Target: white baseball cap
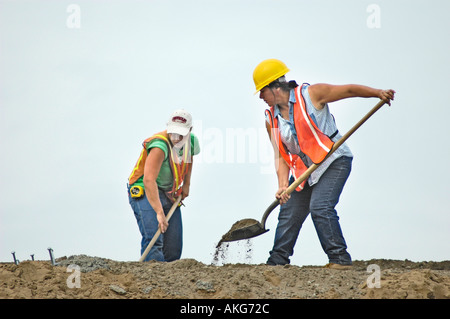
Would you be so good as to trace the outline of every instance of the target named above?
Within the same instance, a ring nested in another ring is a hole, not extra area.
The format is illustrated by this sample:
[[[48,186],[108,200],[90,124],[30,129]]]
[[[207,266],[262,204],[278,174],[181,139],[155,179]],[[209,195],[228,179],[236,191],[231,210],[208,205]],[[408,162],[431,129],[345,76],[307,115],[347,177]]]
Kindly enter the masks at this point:
[[[186,111],[183,109],[179,109],[174,112],[171,116],[168,123],[167,124],[167,133],[174,133],[179,134],[183,136],[187,135],[192,126],[192,118],[190,114]]]

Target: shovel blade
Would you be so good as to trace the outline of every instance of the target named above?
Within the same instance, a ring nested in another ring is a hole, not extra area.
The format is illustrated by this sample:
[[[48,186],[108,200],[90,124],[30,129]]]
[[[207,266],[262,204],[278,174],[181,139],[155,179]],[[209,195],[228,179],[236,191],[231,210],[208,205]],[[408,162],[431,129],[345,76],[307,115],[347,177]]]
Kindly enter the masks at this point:
[[[230,230],[223,236],[218,246],[223,242],[237,241],[238,240],[247,239],[255,237],[270,230],[264,228],[262,224],[256,220],[252,219],[245,219],[234,224]]]

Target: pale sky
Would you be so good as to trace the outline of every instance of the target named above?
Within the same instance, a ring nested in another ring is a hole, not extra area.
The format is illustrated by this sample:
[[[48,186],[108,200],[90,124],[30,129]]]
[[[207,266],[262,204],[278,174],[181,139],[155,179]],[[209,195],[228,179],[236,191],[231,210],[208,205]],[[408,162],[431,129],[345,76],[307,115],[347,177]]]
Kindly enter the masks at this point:
[[[301,83],[360,84],[397,91],[392,107],[384,106],[347,141],[354,155],[353,169],[337,208],[349,252],[354,260],[378,258],[420,261],[450,259],[450,225],[448,120],[450,112],[445,103],[449,99],[450,49],[450,3],[446,1],[307,1],[299,0],[181,1],[0,1],[0,144],[2,152],[0,171],[0,262],[12,261],[12,250],[18,259],[49,259],[47,248],[52,247],[56,257],[84,254],[124,261],[137,261],[140,256],[140,234],[126,194],[127,179],[137,159],[144,139],[164,129],[169,116],[175,109],[186,108],[194,118],[194,132],[199,137],[201,152],[195,159],[190,194],[183,207],[184,243],[182,258],[192,258],[207,264],[211,264],[216,244],[233,223],[244,218],[259,219],[273,200],[277,187],[272,150],[264,129],[264,103],[254,93],[252,74],[256,65],[266,58],[276,58],[285,62],[291,70],[286,77]],[[309,216],[300,233],[291,263],[295,265],[321,265],[329,262],[320,245]],[[356,98],[329,104],[340,131],[344,133],[372,108],[379,100]],[[269,232],[251,240],[251,263],[265,263],[272,247],[279,208],[268,217]],[[230,244],[228,262],[248,262],[246,241]]]

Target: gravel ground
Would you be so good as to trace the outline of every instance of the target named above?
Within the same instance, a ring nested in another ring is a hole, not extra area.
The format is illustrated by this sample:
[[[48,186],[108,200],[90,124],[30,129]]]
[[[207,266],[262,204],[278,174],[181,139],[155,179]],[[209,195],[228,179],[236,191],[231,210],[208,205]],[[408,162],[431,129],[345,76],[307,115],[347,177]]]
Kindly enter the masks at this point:
[[[336,270],[315,266],[275,266],[248,264],[207,265],[192,259],[183,259],[169,263],[153,262],[121,262],[99,257],[77,255],[57,259],[57,266],[52,266],[49,261],[25,261],[17,265],[10,263],[0,263],[0,298],[7,298],[45,299],[49,298],[72,299],[138,299],[142,298],[187,299],[249,299],[436,299],[450,299],[450,261],[436,262],[418,262],[378,259],[366,261],[354,261],[353,270]],[[376,265],[380,271],[368,270],[369,265]]]

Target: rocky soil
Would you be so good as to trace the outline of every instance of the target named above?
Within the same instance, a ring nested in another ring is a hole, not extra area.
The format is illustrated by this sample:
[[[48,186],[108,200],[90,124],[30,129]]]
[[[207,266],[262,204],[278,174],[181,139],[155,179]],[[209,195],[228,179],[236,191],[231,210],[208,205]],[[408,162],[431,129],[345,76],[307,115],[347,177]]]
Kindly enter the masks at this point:
[[[121,262],[102,258],[83,255],[57,258],[57,265],[53,267],[49,261],[25,261],[18,264],[10,263],[0,263],[0,298],[5,299],[116,299],[162,298],[167,299],[220,299],[224,298],[237,299],[426,299],[450,299],[450,261],[436,262],[417,262],[381,259],[365,261],[354,261],[354,270],[336,270],[315,266],[275,266],[248,264],[207,265],[192,259],[182,259],[171,263],[151,262],[144,263],[134,262]]]

